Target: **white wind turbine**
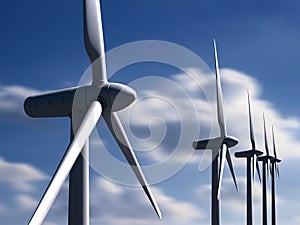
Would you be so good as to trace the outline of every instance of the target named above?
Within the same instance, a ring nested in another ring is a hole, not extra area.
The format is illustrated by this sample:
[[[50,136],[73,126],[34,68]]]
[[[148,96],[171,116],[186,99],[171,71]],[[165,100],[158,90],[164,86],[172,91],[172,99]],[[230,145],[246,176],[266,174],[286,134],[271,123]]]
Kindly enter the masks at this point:
[[[235,157],[240,158],[246,158],[247,160],[246,168],[247,172],[247,225],[251,225],[253,224],[252,205],[252,182],[254,182],[254,178],[255,166],[258,173],[259,179],[261,182],[260,172],[258,162],[258,158],[256,158],[264,153],[256,148],[256,147],[254,135],[254,130],[252,121],[251,110],[250,100],[249,91],[248,93],[248,109],[249,123],[250,139],[252,148],[250,150],[246,150],[238,152],[235,153]],[[251,173],[251,160],[252,162],[252,176]]]
[[[259,161],[262,161],[263,175],[263,179],[262,184],[263,182],[262,199],[262,223],[263,225],[268,224],[267,205],[267,173],[269,177],[269,164],[270,160],[274,157],[270,156],[269,151],[267,135],[266,127],[266,123],[264,113],[263,115],[264,134],[264,139],[265,145],[266,155],[260,156],[258,158]]]
[[[71,142],[40,202],[28,224],[31,225],[40,225],[43,221],[68,175],[70,174],[69,187],[69,225],[89,225],[89,195],[88,174],[89,176],[88,163],[84,159],[82,154],[87,155],[86,160],[88,159],[88,144],[89,136],[96,125],[101,115],[102,115],[107,125],[132,169],[146,194],[160,219],[161,213],[157,204],[149,187],[122,125],[116,112],[130,105],[136,98],[136,92],[129,87],[118,83],[111,83],[107,81],[105,56],[100,4],[99,0],[83,0],[83,6],[84,10],[83,14],[84,18],[84,38],[86,50],[92,65],[92,84],[90,85],[61,90],[27,98],[24,104],[24,108],[27,115],[34,118],[51,117],[69,117],[71,120]]]
[[[271,171],[272,185],[271,194],[272,216],[272,225],[276,225],[276,200],[275,185],[276,173],[278,178],[279,178],[279,167],[278,165],[281,161],[282,160],[277,157],[276,146],[275,144],[274,129],[272,125],[272,129],[273,147],[274,157],[272,157],[271,162]]]
[[[238,139],[234,137],[227,135],[223,105],[224,105],[220,78],[219,69],[216,41],[214,39],[215,72],[216,74],[216,86],[217,108],[217,112],[218,122],[220,130],[220,137],[197,141],[193,142],[193,148],[197,150],[203,150],[212,149],[212,168],[211,172],[212,186],[211,199],[212,197],[211,210],[211,217],[212,225],[219,225],[220,223],[219,201],[224,168],[226,159],[236,188],[238,189],[235,175],[232,162],[230,153],[229,148],[234,146],[238,144]]]

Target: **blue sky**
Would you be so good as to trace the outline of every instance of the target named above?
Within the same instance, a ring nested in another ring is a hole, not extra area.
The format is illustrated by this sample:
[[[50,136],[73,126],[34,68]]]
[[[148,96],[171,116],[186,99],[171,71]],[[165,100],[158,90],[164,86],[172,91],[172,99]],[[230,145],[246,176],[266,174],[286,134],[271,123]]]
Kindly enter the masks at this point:
[[[281,168],[281,179],[277,182],[278,198],[278,220],[280,224],[299,224],[299,182],[293,178],[297,175],[300,156],[297,150],[300,145],[298,140],[300,125],[298,101],[300,95],[297,87],[299,83],[298,68],[300,30],[299,5],[296,1],[214,1],[145,1],[132,0],[128,1],[102,0],[102,11],[106,50],[108,51],[126,43],[144,40],[161,40],[175,43],[183,46],[197,54],[213,70],[214,63],[213,58],[212,39],[217,38],[221,71],[225,98],[228,128],[231,133],[239,138],[241,144],[232,151],[249,147],[246,100],[245,95],[247,88],[252,93],[256,134],[259,146],[262,150],[262,111],[266,111],[268,125],[274,124],[278,138],[278,154],[284,159]],[[22,1],[3,1],[0,6],[0,25],[1,29],[0,48],[1,65],[0,86],[0,124],[2,145],[0,149],[0,186],[0,224],[26,224],[61,158],[68,144],[69,132],[69,120],[64,118],[48,119],[30,119],[25,117],[22,108],[22,102],[27,95],[42,91],[58,89],[76,85],[88,67],[89,61],[84,49],[82,27],[82,1]],[[155,221],[159,224],[209,224],[210,213],[209,200],[210,169],[198,173],[199,155],[195,154],[190,162],[178,173],[167,180],[153,185],[155,195],[166,220],[159,222],[141,190],[108,182],[93,172],[91,177],[92,197],[92,222],[114,223],[151,224]],[[191,95],[194,102],[198,100],[197,95],[193,95],[193,86],[182,72],[156,63],[133,65],[111,79],[135,85],[134,81],[142,77],[151,76],[165,77],[179,83]],[[243,162],[235,160],[236,172],[239,180],[240,194],[235,193],[226,167],[222,211],[223,224],[242,224],[244,218],[239,207],[244,204],[243,193],[243,181],[245,170]],[[46,221],[51,225],[66,222],[66,209],[67,187],[64,187]],[[198,105],[199,118],[205,128],[199,136],[204,138],[208,125],[205,117],[211,115]],[[256,191],[255,220],[260,223],[260,190],[259,184]],[[133,125],[137,130],[142,129],[140,135],[145,134],[143,118],[137,118]],[[104,141],[112,149],[117,149],[104,126]],[[158,159],[155,150],[152,155],[144,157],[142,152],[137,154],[146,162]],[[150,109],[144,115],[151,118],[153,112],[150,104],[146,104],[143,109]],[[158,152],[167,155],[168,140]],[[132,201],[132,210],[127,210],[126,199]],[[159,87],[147,87],[149,91],[159,93]],[[105,209],[101,204],[102,199],[109,207]],[[172,125],[172,120],[166,117],[167,122]],[[181,103],[170,96],[172,101]],[[201,70],[194,73],[201,75]],[[105,125],[100,123],[101,128]]]

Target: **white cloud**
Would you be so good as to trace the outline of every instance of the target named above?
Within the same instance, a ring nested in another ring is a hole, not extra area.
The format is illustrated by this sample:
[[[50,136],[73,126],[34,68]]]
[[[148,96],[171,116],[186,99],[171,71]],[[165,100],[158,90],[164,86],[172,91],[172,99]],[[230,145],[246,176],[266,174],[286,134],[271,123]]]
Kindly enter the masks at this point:
[[[40,187],[43,181],[45,181],[48,177],[42,172],[29,164],[23,163],[9,162],[0,157],[0,175],[1,197],[0,212],[1,216],[0,223],[5,224],[11,225],[20,224],[24,223],[24,221],[28,221],[30,217],[38,203],[38,201],[36,198],[36,193]],[[17,217],[14,215],[18,215]]]
[[[105,224],[109,223],[117,225],[124,225],[128,224],[132,225],[145,224],[143,225],[158,224],[173,224],[177,225],[186,224],[198,224],[205,216],[201,209],[197,207],[188,201],[178,200],[168,195],[161,189],[154,187],[151,188],[163,215],[163,220],[159,220],[148,199],[141,187],[133,187],[123,186],[111,182],[99,177],[91,179],[90,191],[90,206],[91,213],[90,218],[91,224]],[[67,185],[65,185],[50,210],[45,222],[61,223],[67,219],[67,210],[68,206],[67,191]]]
[[[192,145],[193,141],[198,140],[199,136],[205,138],[211,134],[211,126],[214,119],[211,104],[204,98],[214,96],[215,91],[210,88],[214,81],[214,76],[210,76],[206,73],[193,69],[188,69],[191,76],[179,74],[170,77],[170,79],[158,77],[145,77],[128,84],[138,92],[138,99],[131,105],[125,109],[119,112],[120,117],[133,148],[142,152],[144,157],[151,160],[153,164],[170,164],[170,170],[175,168],[174,164],[176,164],[178,169],[190,160],[199,161],[191,157],[194,152]],[[202,86],[198,84],[197,74],[204,81]],[[206,97],[203,90],[208,90],[209,93],[205,92]]]
[[[102,221],[109,221],[114,224],[192,224],[203,217],[203,212],[191,203],[174,199],[166,194],[159,188],[152,187],[154,194],[163,214],[163,220],[161,221],[158,219],[147,197],[143,192],[141,188],[122,186],[103,179],[104,178],[95,178],[91,185],[92,194],[91,192],[92,220],[93,224]]]
[[[93,184],[97,187],[95,188],[100,188],[104,190],[104,192],[109,192],[115,195],[117,195],[122,194],[123,190],[122,192],[122,187],[111,182],[107,180],[98,178],[94,181],[95,183]]]
[[[246,212],[246,178],[242,177],[237,177],[237,179],[239,191],[237,192],[234,187],[233,182],[231,178],[225,178],[223,182],[222,187],[221,194],[222,204],[224,204],[224,207],[229,207],[233,210],[232,211],[238,214],[242,214]],[[261,202],[261,198],[262,189],[260,184],[254,181],[252,189],[252,193],[253,207],[260,206]],[[270,197],[270,193],[269,196],[267,197]]]
[[[232,151],[250,148],[246,89],[251,93],[253,117],[257,146],[264,151],[263,136],[262,112],[266,113],[270,149],[272,149],[271,124],[275,126],[278,155],[283,159],[300,157],[299,142],[296,138],[300,128],[299,118],[284,115],[270,102],[262,97],[262,89],[254,78],[244,73],[230,69],[222,69],[221,73],[222,85],[224,92],[225,109],[227,122],[228,133],[239,138],[240,144]],[[167,195],[167,192],[157,188],[152,188],[164,215],[165,219],[161,222],[157,220],[153,220],[155,213],[141,189],[131,188],[116,185],[99,178],[91,184],[92,222],[109,222],[115,224],[171,224],[198,224],[204,216],[204,213],[190,202],[179,200]],[[164,127],[160,120],[156,120],[148,127],[151,118],[159,116],[164,119],[165,123],[175,123],[183,120],[187,125],[201,126],[199,137],[204,138],[209,137],[212,117],[216,117],[215,110],[211,113],[207,103],[192,81],[185,75],[179,74],[172,77],[173,81],[179,83],[186,92],[196,109],[195,111],[184,110],[191,106],[172,89],[170,93],[165,91],[165,97],[182,110],[181,117],[176,117],[177,113],[172,104],[162,104],[161,99],[150,101],[149,99],[142,104],[140,108],[135,108],[131,115],[134,120],[130,120],[130,125],[139,128],[145,127],[154,134],[173,134],[171,130],[166,133],[162,132]],[[47,177],[36,169],[26,164],[10,163],[0,158],[0,182],[9,184],[18,191],[31,192],[35,187],[33,182],[42,180]],[[236,193],[230,177],[223,182],[222,195],[223,205],[232,208],[243,216],[245,208],[245,192],[244,179],[238,177],[241,193]],[[0,100],[7,102],[0,105],[0,113],[5,113],[5,108],[15,112],[23,111],[24,92],[30,93],[30,89],[0,86]],[[133,147],[137,146],[141,149],[155,146],[154,142],[149,144],[144,137],[136,142],[129,134]],[[259,187],[254,186],[254,205],[258,208],[261,199],[260,195],[261,191]],[[214,76],[210,74],[213,79],[204,80],[203,85],[207,89],[215,90]],[[207,203],[210,199],[210,186],[201,187],[202,194]],[[30,206],[35,200],[29,196],[19,196],[19,201]],[[58,209],[67,208],[66,193],[63,200],[58,200]],[[160,157],[164,157],[169,153],[167,144],[163,148],[159,147]],[[190,149],[194,137],[188,137],[182,146]],[[244,170],[244,160],[238,160],[233,157],[234,163]],[[159,91],[148,89],[154,95],[160,95]],[[202,76],[200,71],[193,70],[193,74]],[[10,97],[15,104],[10,105],[7,101]],[[153,136],[153,141],[161,140],[161,137]],[[157,84],[154,88],[158,90],[164,88]],[[195,118],[199,116],[199,121],[195,123]],[[194,158],[192,162],[200,162]],[[296,221],[300,218],[290,218]],[[215,106],[214,100],[210,105]],[[149,91],[142,94],[149,95]],[[159,161],[159,157],[154,159]]]
[[[146,85],[132,83],[133,88],[138,90],[139,100],[119,113],[123,121],[129,121],[130,124],[124,124],[127,133],[132,144],[135,149],[146,149],[145,154],[156,162],[165,158],[170,154],[176,145],[176,141],[182,137],[187,136],[179,147],[183,149],[191,148],[192,141],[201,138],[213,137],[219,134],[216,116],[215,91],[215,82],[213,74],[205,73],[195,69],[190,69],[193,75],[193,79],[186,74],[179,74],[171,76],[169,81],[162,82],[151,78],[146,79]],[[225,116],[227,124],[228,134],[237,137],[240,142],[232,151],[250,148],[248,120],[247,89],[251,96],[252,114],[255,132],[255,136],[258,148],[264,150],[262,115],[264,111],[266,116],[269,147],[273,155],[272,137],[271,134],[271,125],[274,125],[276,138],[277,150],[279,157],[283,158],[300,157],[300,151],[296,150],[300,148],[300,144],[297,139],[297,135],[300,131],[300,119],[295,117],[284,115],[270,102],[262,97],[262,88],[258,81],[252,77],[242,72],[231,69],[221,69],[221,79],[224,94],[225,110]],[[166,147],[162,145],[164,138],[167,140],[168,135],[173,135],[174,130],[181,128],[179,127],[168,129],[167,124],[182,123],[189,127],[189,131],[181,130],[180,137],[176,136],[170,141]],[[143,130],[139,129],[136,131],[140,135],[135,135],[133,127],[143,127]],[[234,160],[234,164],[243,165],[242,160]],[[155,123],[151,123],[152,119],[157,117],[161,118]],[[141,133],[148,134],[147,138],[141,137]],[[204,98],[203,91],[208,98],[209,102]]]
[[[0,183],[4,183],[8,184],[14,189],[18,191],[29,192],[33,191],[35,189],[34,182],[39,181],[45,180],[47,177],[44,173],[35,168],[28,164],[22,163],[15,163],[9,162],[1,158],[0,159]]]
[[[262,114],[265,113],[267,126],[268,140],[269,148],[272,155],[273,155],[273,151],[271,126],[274,125],[277,148],[277,152],[280,158],[291,158],[300,157],[299,149],[300,144],[296,137],[300,130],[300,122],[299,118],[291,117],[282,114],[279,110],[275,108],[273,104],[267,100],[262,98],[260,89],[262,89],[256,81],[248,75],[231,69],[225,69],[221,71],[224,87],[228,129],[228,133],[232,134],[238,137],[240,141],[238,146],[235,147],[235,150],[249,148],[250,146],[249,133],[246,90],[248,89],[251,96],[252,114],[255,133],[255,137],[257,141],[257,147],[264,151],[263,126]]]
[[[30,196],[25,194],[18,194],[15,198],[16,205],[20,206],[22,209],[27,210],[33,210],[37,205],[38,203],[39,202]]]
[[[19,85],[4,85],[0,84],[0,115],[3,116],[9,117],[14,116],[22,116],[22,118],[25,114],[23,108],[24,101],[28,96],[33,95],[40,93],[40,91],[30,88]]]
[[[216,112],[215,83],[215,76],[195,69],[191,69],[192,78],[186,74],[178,74],[171,76],[169,80],[165,78],[147,77],[133,82],[129,85],[137,90],[139,99],[129,107],[119,112],[120,117],[129,139],[142,165],[147,165],[142,168],[151,184],[168,178],[179,170],[187,163],[198,163],[201,171],[207,169],[211,162],[210,152],[194,151],[191,144],[195,140],[218,136],[219,134]],[[264,151],[262,112],[266,114],[270,152],[273,153],[271,130],[271,125],[274,124],[278,156],[282,159],[300,157],[300,144],[296,136],[300,131],[300,118],[285,116],[270,102],[262,97],[263,90],[256,79],[242,72],[231,69],[221,69],[221,79],[225,104],[225,116],[227,123],[228,134],[239,138],[239,144],[231,150],[233,163],[236,168],[245,166],[245,160],[235,158],[233,154],[235,151],[249,149],[250,147],[248,118],[247,89],[251,95],[252,113],[257,147]],[[169,173],[158,173],[152,171],[172,171]],[[112,141],[107,141],[108,149]]]

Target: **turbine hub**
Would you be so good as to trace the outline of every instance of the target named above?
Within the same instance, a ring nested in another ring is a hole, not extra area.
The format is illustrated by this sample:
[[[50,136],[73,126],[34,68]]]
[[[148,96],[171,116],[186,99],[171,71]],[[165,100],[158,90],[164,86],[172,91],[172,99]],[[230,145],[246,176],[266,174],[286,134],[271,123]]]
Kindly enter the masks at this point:
[[[136,97],[136,93],[135,90],[134,90],[128,86],[122,84],[116,83],[109,83],[108,88],[108,94],[109,110],[114,111],[118,111],[123,109],[130,105],[131,103],[135,101]]]
[[[225,143],[228,147],[229,148],[233,147],[239,143],[237,142],[239,142],[237,138],[230,136],[226,136],[224,139],[223,143]]]

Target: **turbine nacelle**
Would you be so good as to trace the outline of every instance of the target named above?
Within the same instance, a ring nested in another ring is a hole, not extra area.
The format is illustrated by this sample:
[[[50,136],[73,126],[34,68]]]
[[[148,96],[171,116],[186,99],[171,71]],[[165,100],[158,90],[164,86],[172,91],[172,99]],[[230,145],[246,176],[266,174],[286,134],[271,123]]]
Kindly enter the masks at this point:
[[[136,92],[131,88],[125,85],[117,83],[107,83],[102,86],[98,87],[93,85],[61,90],[40,95],[28,97],[24,103],[24,108],[27,115],[34,118],[53,117],[70,117],[74,111],[79,111],[84,113],[93,101],[100,101],[103,111],[112,112],[118,111],[123,109],[130,105],[136,98]]]
[[[259,150],[255,150],[251,149],[253,150],[247,150],[239,152],[235,152],[235,157],[238,158],[244,158],[253,157],[254,155],[259,156],[260,156],[264,153],[263,152]]]
[[[197,150],[216,149],[220,149],[222,144],[224,144],[229,148],[233,147],[238,144],[238,139],[234,137],[230,136],[225,136],[227,137],[220,137],[203,140],[201,140],[193,142],[193,148]]]
[[[270,162],[273,163],[280,163],[281,161],[281,160],[274,157],[273,156],[271,160],[270,158]]]
[[[258,161],[266,162],[266,163],[274,158],[274,157],[267,155],[262,156],[258,157]]]

